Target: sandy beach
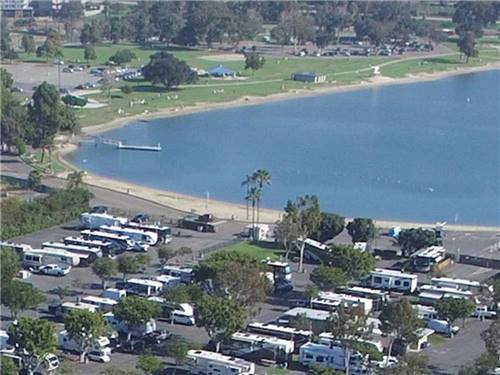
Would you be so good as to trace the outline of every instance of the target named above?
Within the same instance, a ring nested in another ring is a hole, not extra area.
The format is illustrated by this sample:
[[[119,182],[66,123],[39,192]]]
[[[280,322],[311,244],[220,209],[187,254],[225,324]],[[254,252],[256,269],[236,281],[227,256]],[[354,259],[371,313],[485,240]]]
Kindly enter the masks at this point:
[[[430,74],[419,74],[397,79],[380,76],[373,77],[369,80],[356,84],[340,86],[333,85],[321,87],[311,90],[306,89],[270,95],[265,97],[246,97],[234,101],[222,103],[199,103],[195,106],[178,109],[170,109],[162,111],[117,119],[107,123],[84,128],[84,135],[94,135],[124,126],[132,121],[179,116],[199,112],[250,105],[256,105],[273,101],[338,92],[371,88],[397,84],[404,84],[434,80],[450,76],[488,70],[500,69],[500,63],[493,63],[478,67],[462,68],[455,70]],[[186,213],[204,213],[209,212],[222,219],[248,222],[246,205],[242,202],[241,204],[211,200],[163,190],[151,188],[87,173],[84,181],[88,184],[143,198]],[[77,148],[78,137],[71,139],[66,139],[60,143],[59,154],[61,161],[72,169],[78,169],[63,157]],[[435,223],[422,223],[376,220],[377,226],[385,228],[399,226],[403,228],[420,227],[434,227]],[[468,231],[500,231],[500,227],[447,224],[447,230]],[[283,211],[262,208],[259,221],[267,223],[274,223],[281,218]]]

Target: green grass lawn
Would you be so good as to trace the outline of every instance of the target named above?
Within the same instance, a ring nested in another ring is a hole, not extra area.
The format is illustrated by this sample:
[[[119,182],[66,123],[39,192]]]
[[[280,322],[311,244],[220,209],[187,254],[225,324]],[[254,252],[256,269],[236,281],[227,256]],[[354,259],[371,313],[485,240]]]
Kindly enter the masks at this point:
[[[23,159],[25,160],[35,168],[56,173],[60,173],[68,170],[68,168],[59,160],[58,156],[53,154],[51,159],[47,151],[45,154],[44,163],[41,163],[41,159],[42,151],[38,150],[32,153],[27,153],[23,155]]]
[[[246,241],[237,244],[229,246],[220,251],[235,251],[240,253],[244,253],[252,256],[260,260],[267,259],[267,258],[274,259],[279,259],[279,255],[284,255],[284,250],[280,250],[273,247],[275,245],[272,243],[268,245],[263,243],[251,243],[250,241]]]
[[[430,345],[434,346],[438,346],[442,345],[448,341],[448,337],[447,339],[445,336],[437,334],[433,334],[429,336],[428,341]]]

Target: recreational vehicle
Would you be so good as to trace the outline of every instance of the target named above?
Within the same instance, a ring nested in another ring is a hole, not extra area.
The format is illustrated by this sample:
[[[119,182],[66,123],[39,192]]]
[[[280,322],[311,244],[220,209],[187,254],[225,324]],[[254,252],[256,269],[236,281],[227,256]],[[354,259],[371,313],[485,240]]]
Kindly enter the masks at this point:
[[[260,334],[276,337],[281,339],[294,341],[296,350],[305,343],[310,341],[312,338],[314,333],[309,330],[299,330],[291,327],[287,327],[273,324],[269,324],[257,322],[253,322],[248,324],[247,331],[255,333]]]
[[[356,286],[351,287],[347,287],[338,289],[343,293],[354,296],[371,299],[373,304],[373,310],[380,310],[384,304],[390,302],[389,293],[386,291]]]
[[[155,281],[161,282],[162,283],[164,288],[168,288],[176,286],[180,284],[181,283],[181,279],[182,278],[168,275],[158,275],[160,276],[156,276],[152,279]]]
[[[430,272],[433,266],[438,264],[444,260],[446,255],[446,250],[441,246],[432,246],[425,249],[420,250],[412,255],[412,264],[415,271],[420,272]]]
[[[193,269],[189,267],[185,267],[172,265],[165,265],[162,269],[162,274],[180,278],[183,283],[187,283],[188,284],[192,282],[193,278]]]
[[[31,246],[32,245],[15,243],[7,241],[0,241],[0,246],[3,248],[7,248],[14,251],[19,257],[21,257],[23,252],[26,251],[32,250]]]
[[[325,345],[334,346],[341,346],[340,342],[336,342],[331,332],[323,332],[319,334],[318,339],[318,343]],[[375,350],[381,353],[382,353],[384,348],[383,347],[382,343],[379,341],[365,340],[362,339],[358,340],[360,344],[367,346],[369,346]]]
[[[420,303],[427,304],[433,304],[443,298],[472,298],[473,296],[472,292],[468,291],[464,291],[457,289],[449,287],[430,285],[422,285],[419,289],[419,293],[418,297]]]
[[[171,228],[167,226],[162,226],[154,224],[149,224],[141,223],[130,221],[122,225],[122,226],[126,228],[138,229],[147,232],[152,232],[156,233],[158,237],[158,241],[162,243],[167,243],[171,242]]]
[[[63,330],[58,333],[58,343],[60,348],[65,351],[71,352],[82,353],[82,348],[75,340],[71,339],[67,331]],[[89,351],[98,351],[108,347],[110,343],[109,337],[102,336],[95,339],[93,342]]]
[[[92,240],[108,241],[111,242],[117,246],[123,251],[128,250],[134,250],[147,251],[149,245],[145,243],[140,244],[135,241],[127,236],[110,233],[97,230],[84,230],[80,232],[84,238]]]
[[[291,268],[289,264],[285,262],[273,261],[269,260],[265,262],[272,270],[274,280],[286,280],[290,281],[292,278],[292,273]]]
[[[274,337],[266,336],[245,332],[235,332],[231,337],[229,341],[223,345],[222,353],[228,355],[250,359],[267,359],[282,362],[286,361],[294,351],[295,346],[293,341],[281,339]]]
[[[48,309],[49,313],[54,314],[56,317],[63,318],[71,311],[85,310],[96,313],[97,309],[96,306],[90,304],[79,302],[64,302],[58,305],[49,305]]]
[[[299,362],[306,367],[324,367],[342,371],[346,371],[345,356],[345,351],[342,347],[319,344],[310,342],[300,347],[299,353]],[[349,362],[350,374],[369,374],[370,372],[366,365],[368,360],[358,353],[355,353],[351,355]]]
[[[90,248],[85,246],[73,245],[68,245],[61,242],[56,242],[48,241],[43,243],[42,244],[42,248],[62,249],[68,251],[72,253],[78,254],[89,255],[91,261],[95,261],[98,258],[102,257],[103,253],[101,249],[97,248]]]
[[[118,302],[115,300],[110,298],[94,296],[85,296],[80,300],[84,303],[95,306],[99,311],[104,312],[108,312],[112,311],[113,306],[115,306]]]
[[[411,306],[417,311],[418,318],[426,321],[432,319],[437,319],[438,315],[436,309],[430,306],[420,305],[415,305]]]
[[[113,248],[115,247],[112,242],[108,241],[95,240],[87,239],[80,237],[69,236],[64,238],[64,243],[68,245],[72,245],[85,246],[91,248],[98,248],[102,250],[103,254],[107,256],[109,255],[113,255]]]
[[[22,256],[22,261],[23,267],[30,268],[37,268],[43,265],[48,264],[62,264],[72,266],[78,266],[80,263],[80,258],[75,254],[65,250],[45,248],[46,249],[34,249],[24,252]]]
[[[110,288],[106,288],[101,294],[102,297],[114,300],[115,301],[119,301],[121,298],[126,297],[126,290],[122,289]]]
[[[163,288],[163,283],[156,281],[145,279],[139,279],[133,278],[129,279],[125,282],[124,289],[126,290],[127,294],[143,296],[144,297],[158,296],[162,292]]]
[[[142,337],[150,334],[156,330],[156,322],[153,318],[146,322],[133,327],[131,327],[127,324],[115,318],[113,312],[108,312],[103,315],[108,325],[112,330],[135,337]]]
[[[214,374],[221,375],[233,375],[237,374],[242,375],[250,375],[255,374],[255,364],[242,359],[223,355],[218,353],[201,350],[189,350],[187,356],[188,361],[187,362],[188,367],[191,374],[208,375]]]
[[[459,332],[460,328],[458,326],[454,325],[449,325],[447,321],[443,320],[433,319],[429,319],[426,324],[426,327],[433,330],[437,333],[445,335],[450,336]]]
[[[189,326],[195,325],[195,319],[194,310],[192,306],[187,303],[183,303],[170,305],[167,303],[162,305],[163,315],[164,318],[174,323],[186,325],[191,325]]]
[[[317,309],[323,310],[332,311],[336,310],[340,305],[351,308],[359,308],[363,310],[364,314],[369,314],[372,310],[373,303],[371,299],[361,297],[357,297],[345,294],[341,294],[330,292],[326,292],[320,291],[317,297],[312,299],[311,302],[312,308]]]
[[[442,277],[431,278],[431,283],[432,285],[445,287],[457,289],[465,291],[470,291],[475,294],[481,292],[482,286],[480,282],[463,279]]]
[[[101,225],[99,228],[100,231],[122,235],[127,236],[137,242],[141,242],[146,243],[151,246],[157,245],[158,241],[158,236],[156,232],[146,232],[142,230],[138,229],[120,227],[120,226]]]
[[[418,276],[413,274],[404,273],[399,271],[384,269],[376,269],[371,272],[368,281],[369,287],[386,290],[391,290],[401,292],[412,293],[416,290],[418,281]]]
[[[80,223],[83,228],[92,229],[97,229],[102,225],[106,225],[117,226],[122,225],[128,222],[128,219],[123,217],[118,217],[103,213],[82,213],[80,216]]]

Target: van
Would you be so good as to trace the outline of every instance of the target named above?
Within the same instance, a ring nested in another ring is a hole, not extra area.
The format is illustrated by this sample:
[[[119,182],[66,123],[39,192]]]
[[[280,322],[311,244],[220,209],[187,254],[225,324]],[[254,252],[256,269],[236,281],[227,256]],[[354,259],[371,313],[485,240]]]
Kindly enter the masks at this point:
[[[454,325],[450,327],[450,326],[447,321],[443,320],[433,319],[431,319],[427,321],[427,328],[434,330],[437,333],[450,336],[455,334],[459,332],[460,328],[459,327]]]
[[[174,323],[186,325],[191,325],[189,326],[195,325],[195,320],[194,311],[193,307],[189,304],[185,303],[183,303],[173,306],[163,305],[163,311],[165,319],[169,320]]]

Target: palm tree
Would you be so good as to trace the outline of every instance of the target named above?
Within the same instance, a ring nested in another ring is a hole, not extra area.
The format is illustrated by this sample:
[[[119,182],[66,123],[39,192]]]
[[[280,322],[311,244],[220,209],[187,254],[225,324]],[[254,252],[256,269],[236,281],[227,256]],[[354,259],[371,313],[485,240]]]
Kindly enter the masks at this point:
[[[242,187],[246,187],[246,194],[245,198],[246,202],[246,218],[248,221],[249,217],[249,199],[250,189],[251,187],[254,183],[254,181],[250,175],[246,175],[246,177],[244,181],[242,181],[241,185]]]
[[[252,180],[256,183],[261,193],[263,188],[265,184],[266,185],[270,185],[271,183],[271,177],[270,173],[266,170],[262,169],[258,169],[252,176]],[[257,201],[257,224],[259,223],[260,215],[260,207],[261,195],[260,193],[259,199]]]
[[[259,188],[254,186],[249,189],[249,193],[246,198],[247,200],[252,202],[252,240],[255,240],[255,225],[256,227],[255,220],[255,213],[256,203],[260,200],[261,196],[261,192]]]
[[[67,180],[68,178],[68,184],[67,186],[69,190],[80,188],[83,183],[83,179],[85,172],[83,171],[76,171],[69,174]]]
[[[28,176],[27,183],[27,184],[29,188],[36,191],[40,186],[42,182],[42,175],[40,171],[36,170],[31,170]]]

